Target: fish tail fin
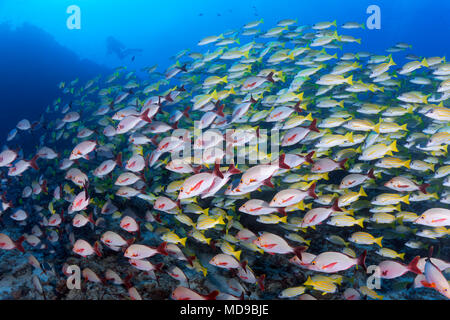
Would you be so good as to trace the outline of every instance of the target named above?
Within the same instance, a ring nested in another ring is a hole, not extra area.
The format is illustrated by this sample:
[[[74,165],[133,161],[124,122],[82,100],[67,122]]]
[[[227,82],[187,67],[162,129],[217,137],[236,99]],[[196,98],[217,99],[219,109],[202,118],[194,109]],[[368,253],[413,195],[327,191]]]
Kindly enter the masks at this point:
[[[398,141],[394,140],[391,145],[389,145],[388,149],[394,152],[398,152],[397,146],[397,142]]]
[[[25,253],[25,249],[23,247],[22,243],[24,242],[25,238],[25,236],[21,236],[15,243],[14,241],[15,246],[20,252]]]
[[[219,291],[217,290],[212,291],[210,294],[209,293],[206,297],[205,295],[206,300],[216,300],[216,298],[219,294]]]
[[[408,269],[412,272],[417,273],[415,274],[420,274],[422,273],[420,269],[419,269],[417,265],[420,259],[420,256],[416,256],[408,265]]]
[[[397,64],[393,61],[392,56],[393,55],[390,55],[390,59],[388,63],[390,66],[393,66]]]
[[[221,81],[225,83],[228,83],[227,77],[229,76],[225,75],[222,79],[221,77]]]
[[[423,183],[423,184],[419,186],[420,191],[425,194],[427,194],[426,188],[430,186],[431,185],[427,183]]]
[[[296,59],[295,58],[292,52],[287,56],[288,59],[292,60]]]
[[[306,120],[312,121],[313,120],[312,115],[312,113],[310,113],[305,117],[305,121]]]
[[[345,209],[346,214],[353,216],[354,216],[354,209]]]
[[[37,162],[36,162],[39,157],[39,156],[37,153],[30,161],[29,163],[32,168],[36,170],[39,170],[39,168],[37,164]]]
[[[187,237],[183,238],[182,239],[181,237],[180,242],[184,247],[186,244]]]
[[[435,164],[430,164],[430,168],[433,173],[435,170]]]
[[[271,181],[271,177],[270,177],[266,179],[262,182],[262,184],[271,188],[274,188],[275,187]]]
[[[314,283],[313,282],[310,276],[308,276],[307,280],[303,283],[305,285],[310,286]]]
[[[414,111],[414,107],[415,106],[411,105],[406,110],[407,113],[413,113]]]
[[[221,171],[220,170],[220,164],[218,160],[215,164],[213,172],[214,175],[222,179],[223,179],[223,175]]]
[[[351,131],[347,133],[343,136],[350,142],[353,143],[354,141],[353,136],[353,132]]]
[[[402,260],[404,260],[405,253],[401,253],[397,256]]]
[[[152,119],[148,117],[148,113],[149,115],[150,110],[148,107],[144,112],[144,113],[140,115],[140,118],[145,121],[149,123],[153,122],[152,121]]]
[[[311,158],[314,156],[315,152],[316,151],[312,151],[308,153],[305,157],[305,161],[311,164],[315,163],[313,162],[315,161]]]
[[[365,251],[357,258],[357,265],[363,266],[362,267],[364,270],[365,271],[367,270],[365,262],[367,254],[367,250],[363,250]]]
[[[287,223],[287,216],[288,215],[284,216],[283,217],[278,220],[283,223]]]
[[[408,131],[407,126],[407,124],[403,124],[405,125],[401,125],[400,128],[401,130]]]
[[[317,126],[317,119],[314,119],[310,125],[308,127],[309,130],[311,131],[318,132],[319,134],[320,130],[317,128],[316,124]]]
[[[168,254],[167,249],[166,251],[167,246],[167,242],[163,242],[157,247],[156,251],[161,254],[167,256]]]
[[[405,196],[401,198],[401,202],[402,201],[407,204],[411,203],[409,201],[409,194],[408,194],[406,195]]]
[[[368,177],[372,179],[376,179],[375,175],[374,174],[374,170],[372,167],[367,174]]]
[[[345,80],[349,85],[353,85],[353,75],[351,75],[347,78],[345,78]]]
[[[95,226],[95,221],[93,217],[93,212],[91,212],[88,217],[88,221],[91,223],[92,223],[93,226]]]
[[[375,238],[375,243],[379,245],[381,248],[382,246],[382,242],[383,236],[382,236],[378,238]]]
[[[211,98],[215,100],[218,100],[218,95],[216,90],[215,89],[211,95]]]
[[[309,187],[307,191],[308,195],[314,198],[315,199],[319,198],[318,197],[316,193],[315,192],[316,182],[313,182],[311,186]]]
[[[279,160],[279,164],[278,164],[280,168],[285,169],[290,169],[291,167],[285,163],[285,156],[287,155],[283,154],[281,156],[280,154]]]
[[[283,214],[281,215],[285,216],[287,215],[286,211],[284,207],[278,207],[280,208],[276,208],[278,212],[278,213]]]
[[[361,186],[360,190],[358,194],[359,196],[363,196],[367,197],[367,195],[362,186]]]
[[[425,57],[421,62],[421,65],[425,67],[429,67],[429,65]]]
[[[241,169],[240,171],[234,164],[233,162],[229,167],[227,171],[230,174],[237,174],[241,173]]]
[[[224,221],[222,216],[218,216],[220,217],[217,219],[217,224],[225,224],[225,221]]]
[[[404,162],[403,165],[407,168],[409,169],[410,167],[411,160],[408,160]]]
[[[242,250],[238,250],[240,251],[234,251],[233,255],[239,262],[240,258],[240,257]]]
[[[273,78],[274,73],[273,71],[269,73],[266,78],[267,80],[273,83],[275,82]]]
[[[362,228],[364,228],[363,221],[364,223],[364,218],[361,218],[356,220],[356,224],[357,224]]]
[[[339,207],[338,202],[339,204],[338,198],[336,198],[333,203],[332,206],[332,210],[336,212],[341,212],[343,211],[342,208]]]
[[[299,246],[294,248],[293,247],[293,252],[301,261],[302,259],[302,253],[308,248],[304,246]]]
[[[217,106],[217,108],[215,112],[218,116],[222,117],[226,117],[225,116],[223,112],[225,105],[223,104],[218,103]]]
[[[100,252],[99,243],[100,242],[96,241],[93,248],[94,251],[97,256],[102,257],[102,253]]]
[[[117,166],[122,167],[123,163],[122,162],[122,152],[119,152],[116,158],[116,162]]]

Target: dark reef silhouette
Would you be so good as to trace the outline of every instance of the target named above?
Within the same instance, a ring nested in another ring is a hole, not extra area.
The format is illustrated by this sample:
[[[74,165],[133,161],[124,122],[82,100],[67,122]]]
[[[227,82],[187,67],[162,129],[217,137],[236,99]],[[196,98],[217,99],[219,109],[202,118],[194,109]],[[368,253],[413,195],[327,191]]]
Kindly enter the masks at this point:
[[[61,95],[61,91],[58,87],[59,82],[64,81],[69,82],[77,78],[83,83],[99,74],[104,74],[110,71],[107,68],[85,59],[81,59],[77,54],[58,43],[49,33],[31,24],[24,24],[14,29],[9,23],[1,23],[0,28],[0,109],[2,113],[0,124],[0,132],[1,146],[6,140],[7,133],[22,119],[27,117],[31,122],[37,121],[48,105],[52,104],[53,100]]]

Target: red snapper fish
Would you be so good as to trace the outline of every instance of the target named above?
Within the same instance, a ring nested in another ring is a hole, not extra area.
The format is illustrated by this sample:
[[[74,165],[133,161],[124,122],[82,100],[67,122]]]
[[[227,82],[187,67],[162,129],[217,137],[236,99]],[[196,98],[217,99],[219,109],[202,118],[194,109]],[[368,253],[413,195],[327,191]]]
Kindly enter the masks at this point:
[[[303,246],[297,247],[292,247],[281,237],[277,235],[268,232],[265,232],[251,242],[266,252],[270,254],[274,254],[276,253],[281,254],[285,254],[292,253],[301,256],[301,253],[307,248]]]
[[[335,273],[344,270],[348,269],[355,265],[359,265],[363,267],[364,270],[366,270],[365,260],[366,258],[367,252],[366,249],[360,257],[354,258],[343,253],[337,252],[325,252],[318,255],[310,263],[315,266],[315,270],[326,273]]]

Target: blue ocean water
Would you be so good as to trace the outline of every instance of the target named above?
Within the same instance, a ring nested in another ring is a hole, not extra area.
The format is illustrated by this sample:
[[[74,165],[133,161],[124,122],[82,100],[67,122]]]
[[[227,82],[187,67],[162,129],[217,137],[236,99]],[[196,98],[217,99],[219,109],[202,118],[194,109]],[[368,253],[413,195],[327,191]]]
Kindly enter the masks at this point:
[[[282,19],[298,19],[298,25],[309,25],[319,21],[336,20],[339,25],[349,21],[364,23],[369,16],[365,10],[371,5],[378,5],[381,11],[381,28],[377,30],[352,30],[352,35],[362,38],[362,45],[347,45],[348,50],[362,50],[377,54],[386,54],[385,49],[399,42],[405,42],[413,46],[409,52],[418,56],[445,56],[450,50],[450,42],[448,38],[450,2],[446,0],[425,1],[405,0],[369,0],[347,1],[330,0],[312,1],[257,0],[241,1],[233,0],[223,1],[201,0],[190,1],[106,0],[91,1],[87,0],[0,0],[0,107],[3,115],[0,119],[0,137],[5,137],[18,121],[24,118],[37,120],[43,111],[58,95],[57,84],[61,81],[70,81],[78,77],[84,82],[98,74],[108,72],[118,66],[127,65],[130,70],[137,70],[146,66],[158,65],[158,71],[164,72],[174,61],[170,58],[183,49],[198,50],[197,42],[204,37],[222,33],[228,30],[241,28],[245,23],[263,18],[265,22],[258,28],[266,30]],[[132,62],[131,55],[121,59],[115,54],[108,54],[107,40],[110,36],[126,48],[139,49]],[[70,15],[66,11],[71,4],[80,7],[81,19],[80,29],[68,29],[66,22]]]
[[[157,65],[157,71],[162,73],[175,62],[174,55],[185,49],[202,52],[206,50],[197,46],[197,42],[207,36],[220,34],[228,30],[237,30],[250,21],[265,19],[258,29],[267,30],[283,19],[298,19],[297,25],[310,25],[320,21],[337,21],[338,26],[351,21],[365,24],[368,17],[367,8],[375,4],[381,9],[381,28],[377,30],[360,29],[342,32],[362,39],[362,44],[346,44],[345,52],[365,51],[379,55],[387,55],[386,49],[400,42],[410,44],[412,48],[400,53],[396,59],[398,69],[406,62],[405,54],[413,54],[420,57],[446,56],[450,50],[448,35],[450,24],[448,17],[450,2],[445,0],[439,1],[376,0],[340,1],[336,0],[316,1],[234,1],[191,1],[99,0],[95,1],[59,0],[0,0],[0,109],[2,113],[0,120],[0,148],[4,143],[7,134],[21,118],[36,122],[47,106],[60,96],[58,85],[62,80],[67,83],[78,78],[82,84],[100,74],[109,76],[116,67],[123,66],[145,77],[140,71],[144,67]],[[71,14],[66,9],[74,5],[80,8],[81,21],[80,29],[69,29],[66,23]],[[19,133],[28,139],[20,139],[20,144],[27,144],[26,148],[34,148],[39,137],[32,132]],[[242,37],[241,44],[250,41],[250,37]]]

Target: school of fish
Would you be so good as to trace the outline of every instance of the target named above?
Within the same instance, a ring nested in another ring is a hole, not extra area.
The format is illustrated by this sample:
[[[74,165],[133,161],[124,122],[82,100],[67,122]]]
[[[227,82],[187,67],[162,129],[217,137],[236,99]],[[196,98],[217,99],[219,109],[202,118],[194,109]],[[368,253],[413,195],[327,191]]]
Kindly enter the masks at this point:
[[[27,255],[28,263],[48,276],[45,285],[37,274],[29,281],[45,297],[70,275],[70,265],[83,263],[82,278],[91,286],[115,286],[129,294],[122,298],[137,300],[145,298],[144,282],[171,283],[163,299],[192,300],[217,299],[381,299],[398,285],[416,299],[431,293],[442,299],[449,299],[450,161],[447,148],[450,143],[450,66],[443,57],[421,57],[405,53],[412,46],[401,42],[387,49],[385,55],[345,48],[362,46],[361,40],[351,36],[353,29],[364,29],[364,25],[350,21],[338,26],[335,20],[300,26],[297,20],[286,19],[265,30],[263,19],[199,41],[195,49],[186,49],[171,58],[176,62],[161,74],[154,65],[136,72],[120,66],[111,75],[99,76],[82,85],[78,79],[60,83],[61,94],[37,121],[21,120],[9,134],[0,155],[1,217],[0,249]],[[368,266],[375,266],[383,285],[375,290],[368,283]],[[40,134],[36,152],[25,153],[23,147],[29,134]],[[213,278],[208,287],[197,285]],[[99,269],[102,259],[110,261]]]

